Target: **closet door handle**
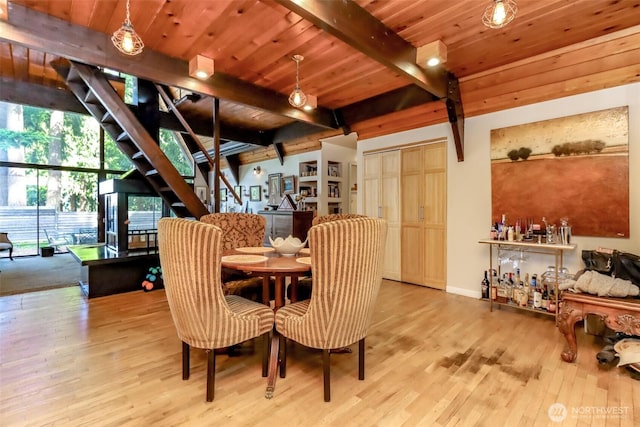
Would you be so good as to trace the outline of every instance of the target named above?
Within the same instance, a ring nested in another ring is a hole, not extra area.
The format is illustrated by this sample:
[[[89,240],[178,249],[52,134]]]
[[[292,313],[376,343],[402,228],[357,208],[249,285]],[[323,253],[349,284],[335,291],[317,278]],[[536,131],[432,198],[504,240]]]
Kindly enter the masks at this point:
[[[424,218],[424,206],[420,206],[419,209],[419,220],[423,220]]]
[[[378,218],[382,218],[382,206],[379,206],[378,209]]]

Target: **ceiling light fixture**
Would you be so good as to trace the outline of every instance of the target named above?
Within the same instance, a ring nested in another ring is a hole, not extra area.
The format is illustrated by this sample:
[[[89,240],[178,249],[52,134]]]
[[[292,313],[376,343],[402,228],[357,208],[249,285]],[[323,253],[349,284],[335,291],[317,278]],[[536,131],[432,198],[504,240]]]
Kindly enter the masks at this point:
[[[503,27],[510,23],[515,17],[518,10],[516,2],[513,0],[492,0],[492,4],[486,7],[482,17],[483,24],[488,27],[494,29],[498,29]]]
[[[317,108],[317,97],[313,95],[306,95],[306,102],[303,107],[303,110],[307,111],[311,111]]]
[[[291,57],[296,63],[296,84],[294,89],[291,93],[289,97],[289,103],[293,106],[297,108],[301,108],[305,105],[307,100],[307,96],[302,91],[299,86],[299,66],[300,62],[304,60],[304,56],[296,54]]]
[[[206,80],[214,74],[214,60],[210,58],[201,55],[197,55],[189,61],[189,75],[202,80]]]
[[[422,67],[426,66],[433,67],[438,65],[447,61],[447,47],[440,39],[417,48],[416,53],[416,63]]]
[[[0,18],[1,20],[8,21],[8,9],[7,0],[0,0]]]
[[[262,170],[261,166],[257,165],[259,166],[254,167],[253,170],[253,174],[256,176],[261,176],[262,174]]]
[[[135,31],[130,20],[130,7],[129,0],[126,0],[126,19],[118,30],[113,33],[111,39],[115,47],[124,54],[132,56],[140,54],[143,50],[144,44],[141,38]]]

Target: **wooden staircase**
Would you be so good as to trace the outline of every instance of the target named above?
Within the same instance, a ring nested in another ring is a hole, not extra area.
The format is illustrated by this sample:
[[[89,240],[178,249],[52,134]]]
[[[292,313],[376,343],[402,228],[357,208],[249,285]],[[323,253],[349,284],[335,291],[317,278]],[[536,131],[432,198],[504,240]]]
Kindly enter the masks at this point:
[[[209,213],[206,207],[195,193],[191,185],[187,183],[160,148],[158,143],[144,127],[114,89],[104,74],[96,68],[72,61],[60,60],[52,64],[58,73],[66,80],[66,84],[87,110],[111,136],[123,153],[129,157],[141,175],[145,177],[151,186],[178,217],[193,217],[198,219],[202,216]]]

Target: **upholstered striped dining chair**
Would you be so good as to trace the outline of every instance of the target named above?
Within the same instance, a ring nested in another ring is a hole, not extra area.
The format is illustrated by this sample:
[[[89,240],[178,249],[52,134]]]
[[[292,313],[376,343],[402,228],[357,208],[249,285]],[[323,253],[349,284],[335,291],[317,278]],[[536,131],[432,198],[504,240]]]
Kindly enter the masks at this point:
[[[314,226],[309,230],[309,240],[312,248],[311,259],[313,278],[313,292],[310,299],[290,304],[278,310],[276,314],[276,329],[281,335],[282,360],[280,367],[280,377],[286,377],[286,339],[293,340],[310,348],[323,349],[324,401],[330,401],[330,349],[340,348],[359,342],[359,379],[364,380],[365,339],[371,320],[382,277],[383,259],[387,228],[386,220],[377,218],[364,217],[322,223]]]
[[[178,336],[182,342],[182,352],[183,380],[189,379],[190,363],[190,346],[207,351],[207,384],[206,401],[212,401],[214,397],[215,371],[215,349],[224,348],[261,336],[263,336],[262,375],[267,376],[269,347],[269,334],[273,327],[274,318],[273,311],[265,305],[251,301],[236,295],[224,295],[221,283],[222,232],[220,228],[197,221],[175,218],[161,218],[158,222],[158,236],[160,261],[163,273],[165,291]]]
[[[364,215],[347,213],[345,214],[331,214],[313,217],[312,225],[315,225],[338,220],[364,217]],[[310,298],[312,289],[312,277],[306,276],[298,280],[298,285],[297,294],[298,300],[302,300]],[[290,300],[291,298],[291,289],[287,289],[287,295]]]
[[[241,247],[250,247],[263,246],[266,226],[266,219],[261,215],[246,213],[215,213],[202,216],[199,221],[215,225],[223,231],[222,250],[229,250]],[[222,283],[226,294],[239,295],[257,302],[269,304],[270,296],[263,292],[263,278],[259,276],[254,276],[241,271],[229,269],[222,267]]]

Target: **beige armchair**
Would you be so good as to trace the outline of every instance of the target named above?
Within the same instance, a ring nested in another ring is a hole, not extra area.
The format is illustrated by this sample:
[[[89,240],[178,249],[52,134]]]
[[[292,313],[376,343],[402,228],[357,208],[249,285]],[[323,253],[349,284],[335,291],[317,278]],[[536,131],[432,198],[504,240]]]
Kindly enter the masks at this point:
[[[218,227],[200,222],[177,218],[161,218],[158,223],[159,253],[167,299],[178,336],[182,342],[182,352],[183,380],[189,379],[190,363],[189,355],[191,347],[203,349],[208,353],[206,401],[212,401],[214,397],[215,371],[215,349],[225,348],[262,335],[263,339],[262,372],[263,378],[267,375],[269,347],[269,333],[273,329],[274,312],[262,304],[253,302],[236,295],[224,295],[222,289],[221,274],[222,232]]]
[[[209,224],[215,225],[223,231],[222,244],[222,250],[229,250],[241,247],[250,247],[263,246],[266,223],[266,219],[261,215],[246,213],[215,213],[202,216],[199,221]],[[269,304],[270,296],[263,292],[263,277],[251,275],[240,271],[223,268],[222,273],[223,288],[226,294],[239,295],[257,302]]]
[[[359,379],[364,380],[364,361],[365,339],[371,320],[382,277],[383,260],[387,226],[383,219],[364,217],[329,222],[313,226],[309,232],[314,289],[310,299],[290,304],[278,310],[276,314],[276,329],[281,335],[282,360],[280,367],[280,377],[286,377],[286,340],[291,339],[310,348],[323,349],[324,401],[330,401],[330,349],[339,348],[359,342]]]
[[[8,233],[4,232],[0,232],[0,251],[3,251],[8,250],[9,252],[9,256],[10,260],[13,260],[12,254],[13,252],[13,244],[8,237]]]

